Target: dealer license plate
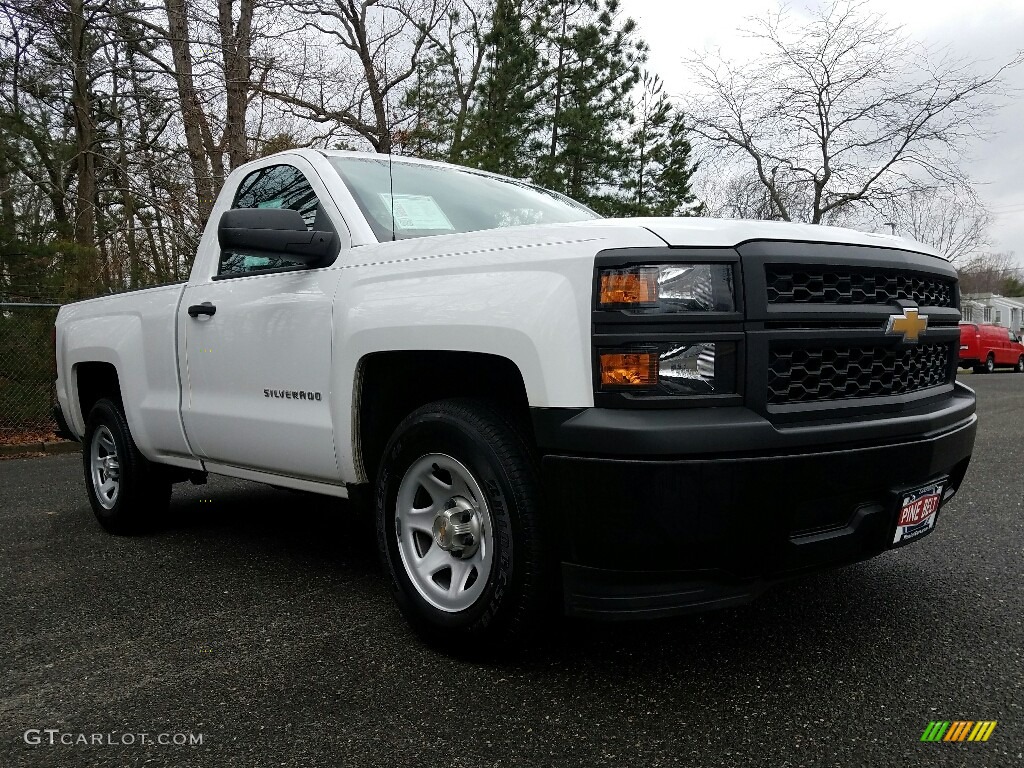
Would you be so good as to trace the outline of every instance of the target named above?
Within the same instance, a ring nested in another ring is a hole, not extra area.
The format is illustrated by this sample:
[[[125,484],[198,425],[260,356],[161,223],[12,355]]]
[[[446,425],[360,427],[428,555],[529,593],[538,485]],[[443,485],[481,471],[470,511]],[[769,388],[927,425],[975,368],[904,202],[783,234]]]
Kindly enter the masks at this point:
[[[941,504],[945,481],[939,481],[903,494],[902,503],[897,522],[893,544],[900,544],[924,535],[935,526],[939,508]]]

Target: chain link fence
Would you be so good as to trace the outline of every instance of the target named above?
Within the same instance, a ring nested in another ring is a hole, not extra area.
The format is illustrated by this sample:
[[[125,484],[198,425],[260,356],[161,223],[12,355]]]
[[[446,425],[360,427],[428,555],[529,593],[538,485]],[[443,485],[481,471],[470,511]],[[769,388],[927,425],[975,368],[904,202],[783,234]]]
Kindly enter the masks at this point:
[[[17,441],[26,434],[54,430],[53,408],[56,403],[52,341],[52,330],[60,304],[0,303],[0,444]]]

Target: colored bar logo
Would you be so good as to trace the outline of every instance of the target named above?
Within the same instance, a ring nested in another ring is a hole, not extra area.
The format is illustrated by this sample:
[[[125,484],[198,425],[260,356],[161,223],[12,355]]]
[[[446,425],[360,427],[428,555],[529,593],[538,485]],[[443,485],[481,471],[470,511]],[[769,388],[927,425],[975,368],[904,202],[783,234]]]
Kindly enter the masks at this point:
[[[920,739],[923,742],[939,742],[988,741],[997,725],[997,721],[931,721],[925,729]]]

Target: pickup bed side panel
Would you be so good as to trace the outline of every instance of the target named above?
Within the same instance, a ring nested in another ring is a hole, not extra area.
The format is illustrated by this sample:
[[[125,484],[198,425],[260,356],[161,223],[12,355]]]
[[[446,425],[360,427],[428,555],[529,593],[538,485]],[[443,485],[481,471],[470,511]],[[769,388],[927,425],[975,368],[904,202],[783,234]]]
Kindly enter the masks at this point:
[[[199,462],[193,458],[183,430],[179,411],[181,394],[177,366],[175,317],[184,286],[175,284],[76,303],[62,308],[57,319],[59,352],[58,390],[60,403],[69,425],[78,436],[84,435],[87,414],[81,412],[78,393],[77,365],[90,362],[110,363],[116,369],[127,420],[134,439],[143,455],[152,460],[182,466],[200,468]]]

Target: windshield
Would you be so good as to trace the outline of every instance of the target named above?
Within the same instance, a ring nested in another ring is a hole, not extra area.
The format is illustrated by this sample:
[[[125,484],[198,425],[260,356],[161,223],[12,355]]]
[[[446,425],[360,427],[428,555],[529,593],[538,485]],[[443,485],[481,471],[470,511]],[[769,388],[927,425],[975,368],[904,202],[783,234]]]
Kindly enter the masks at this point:
[[[442,234],[467,232],[531,224],[566,223],[600,218],[592,210],[562,195],[522,182],[495,177],[463,168],[417,164],[393,160],[390,178],[387,156],[379,158],[329,157],[331,162],[347,186],[379,241],[401,239]],[[394,230],[392,226],[392,188],[394,207]]]

